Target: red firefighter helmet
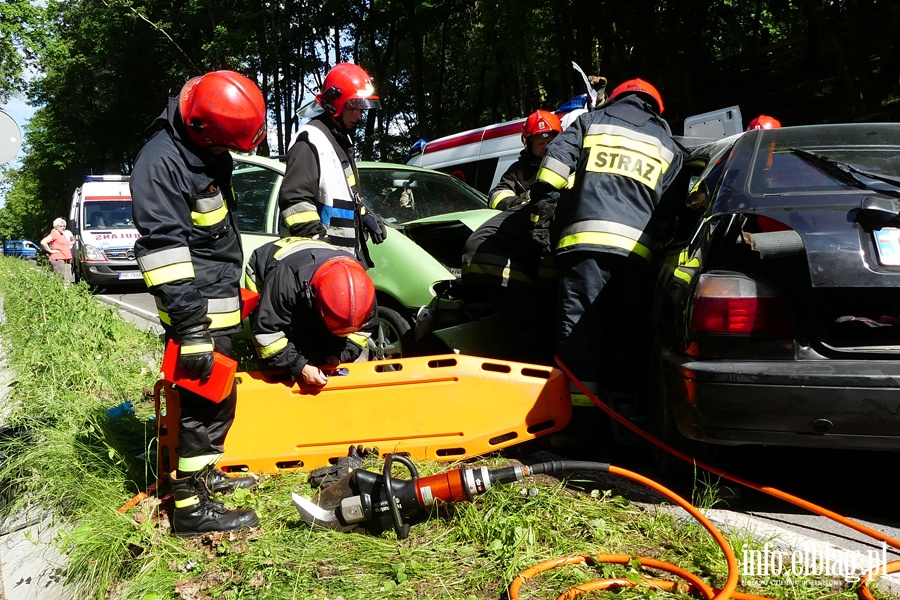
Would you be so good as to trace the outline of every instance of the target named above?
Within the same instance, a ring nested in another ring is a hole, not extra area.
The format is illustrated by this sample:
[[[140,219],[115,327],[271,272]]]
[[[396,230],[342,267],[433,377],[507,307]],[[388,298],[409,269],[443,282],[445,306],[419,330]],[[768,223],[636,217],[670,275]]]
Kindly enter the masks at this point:
[[[538,110],[527,117],[523,125],[522,139],[525,144],[529,138],[536,137],[541,137],[554,136],[562,131],[561,123],[557,115],[551,112],[543,110]]]
[[[349,256],[341,256],[326,260],[316,270],[310,282],[313,292],[315,304],[328,330],[337,335],[346,336],[359,330],[367,320],[375,303],[375,288],[371,280],[360,263]]]
[[[633,93],[640,93],[647,99],[653,101],[659,114],[663,114],[664,108],[662,99],[657,89],[650,82],[637,78],[626,81],[615,88],[609,97],[611,101],[621,96]]]
[[[760,115],[749,122],[747,129],[747,131],[758,129],[773,129],[782,127],[780,121],[772,117],[765,115]]]
[[[316,97],[317,103],[331,116],[338,117],[348,103],[353,108],[367,109],[380,108],[380,99],[375,93],[371,78],[366,71],[357,65],[350,63],[340,63],[331,69],[326,75],[321,92]]]
[[[192,79],[180,90],[179,107],[188,136],[195,144],[202,147],[222,146],[248,153],[263,141],[266,131],[266,107],[261,91],[254,81],[234,71],[219,70]]]

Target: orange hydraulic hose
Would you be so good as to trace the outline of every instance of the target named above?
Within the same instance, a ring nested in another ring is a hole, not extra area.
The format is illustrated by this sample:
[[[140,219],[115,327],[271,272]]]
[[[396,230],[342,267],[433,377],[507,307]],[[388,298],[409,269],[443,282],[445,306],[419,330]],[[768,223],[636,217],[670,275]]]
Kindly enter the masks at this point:
[[[737,560],[731,547],[723,535],[705,515],[679,495],[658,483],[637,473],[610,465],[608,472],[633,480],[662,494],[686,511],[700,523],[712,536],[725,555],[728,569],[728,575],[724,586],[720,589],[714,589],[698,576],[670,563],[651,558],[617,554],[603,554],[592,556],[575,555],[545,561],[525,570],[513,580],[508,589],[509,600],[518,600],[520,587],[531,577],[554,568],[570,564],[597,564],[601,563],[626,564],[636,559],[641,566],[658,569],[677,576],[689,582],[685,590],[699,592],[708,600],[724,600],[728,598],[738,598],[736,591],[739,575]],[[635,585],[625,580],[617,579],[598,580],[576,586],[564,592],[557,600],[571,600],[585,593],[596,590]],[[655,588],[671,590],[678,587],[676,582],[656,579],[642,579],[643,583]],[[741,600],[770,600],[763,597],[741,594]]]
[[[665,451],[691,464],[723,478],[795,505],[818,515],[826,517],[838,523],[900,550],[900,541],[823,507],[772,487],[763,486],[693,458],[653,436],[620,415],[602,401],[574,376],[558,356],[553,359],[570,381],[597,406],[617,422],[637,435]],[[867,582],[881,575],[900,571],[900,560],[895,560],[883,566],[879,565],[859,579],[858,596],[864,600],[875,600],[867,586]],[[621,471],[620,469],[610,466],[610,472]]]

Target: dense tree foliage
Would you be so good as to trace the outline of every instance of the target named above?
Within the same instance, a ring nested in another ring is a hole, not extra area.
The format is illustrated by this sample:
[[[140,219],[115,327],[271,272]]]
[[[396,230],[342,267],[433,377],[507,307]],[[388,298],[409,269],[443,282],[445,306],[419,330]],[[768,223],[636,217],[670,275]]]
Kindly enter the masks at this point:
[[[0,99],[23,86],[22,67],[27,59],[36,59],[40,75],[29,87],[29,96],[39,110],[27,129],[27,153],[0,215],[0,236],[36,235],[52,217],[63,214],[73,190],[86,173],[127,172],[151,121],[188,78],[211,69],[232,68],[257,79],[267,99],[272,127],[271,141],[259,153],[283,154],[298,123],[296,109],[311,100],[328,68],[340,60],[359,63],[373,75],[384,108],[368,118],[360,138],[364,158],[398,161],[412,142],[525,115],[539,107],[554,108],[583,90],[571,62],[608,77],[611,85],[637,75],[653,82],[664,92],[667,117],[677,134],[684,116],[739,104],[746,120],[761,112],[777,115],[785,124],[888,119],[896,114],[900,60],[900,7],[887,0],[678,0],[610,2],[590,0],[279,0],[242,1],[160,0],[6,0],[0,7]]]

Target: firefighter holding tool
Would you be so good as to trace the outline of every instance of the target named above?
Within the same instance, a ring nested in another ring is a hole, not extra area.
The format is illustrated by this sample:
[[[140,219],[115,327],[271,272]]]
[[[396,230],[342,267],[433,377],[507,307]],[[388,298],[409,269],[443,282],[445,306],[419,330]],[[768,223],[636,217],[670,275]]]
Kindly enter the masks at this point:
[[[236,72],[221,70],[190,79],[152,125],[153,133],[138,154],[130,180],[134,220],[141,236],[135,243],[135,253],[149,292],[154,295],[167,338],[179,344],[178,366],[192,379],[204,380],[210,377],[214,361],[213,350],[232,357],[231,334],[241,331],[241,300],[239,285],[243,255],[235,213],[235,200],[231,187],[232,159],[228,150],[251,152],[266,136],[266,107],[257,83]],[[259,520],[253,510],[230,510],[210,497],[213,492],[225,493],[255,484],[253,477],[231,478],[214,467],[224,451],[224,443],[235,416],[237,394],[234,386],[221,402],[216,403],[180,388],[180,414],[177,470],[170,474],[175,506],[171,524],[176,535],[195,535],[213,531],[226,531],[256,526]]]
[[[250,318],[252,340],[260,360],[260,368],[285,372],[301,384],[321,387],[325,385],[338,364],[368,359],[368,341],[377,325],[375,291],[374,285],[361,264],[344,251],[325,242],[302,237],[288,237],[268,243],[253,252],[247,266],[246,279],[250,287],[260,291],[259,305]]]
[[[641,352],[646,344],[640,333],[647,319],[652,288],[650,264],[655,212],[679,174],[683,160],[682,149],[672,138],[668,124],[662,119],[663,99],[653,84],[634,78],[616,87],[604,107],[579,116],[549,147],[532,190],[532,217],[535,241],[550,252],[550,222],[560,229],[554,250],[559,279],[556,336],[558,356],[587,388],[609,400],[617,396],[622,404],[632,403],[639,413],[644,363]],[[559,194],[574,173],[574,185],[570,194]]]

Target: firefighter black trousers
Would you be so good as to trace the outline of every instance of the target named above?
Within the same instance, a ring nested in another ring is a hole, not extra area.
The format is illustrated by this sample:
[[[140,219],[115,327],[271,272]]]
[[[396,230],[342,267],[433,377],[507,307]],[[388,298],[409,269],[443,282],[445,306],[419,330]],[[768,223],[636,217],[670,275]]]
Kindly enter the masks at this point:
[[[645,387],[649,354],[648,323],[652,301],[652,275],[648,264],[622,256],[598,252],[575,252],[558,255],[556,261],[560,278],[557,317],[557,352],[560,358],[578,379],[597,390],[628,393],[641,393]]]
[[[220,454],[224,453],[224,443],[228,432],[234,420],[237,397],[236,385],[234,385],[229,395],[218,404],[185,389],[179,389],[179,396],[181,411],[179,426],[179,444],[176,450],[180,458],[188,458]],[[213,338],[216,351],[233,359],[231,336],[218,336]]]

